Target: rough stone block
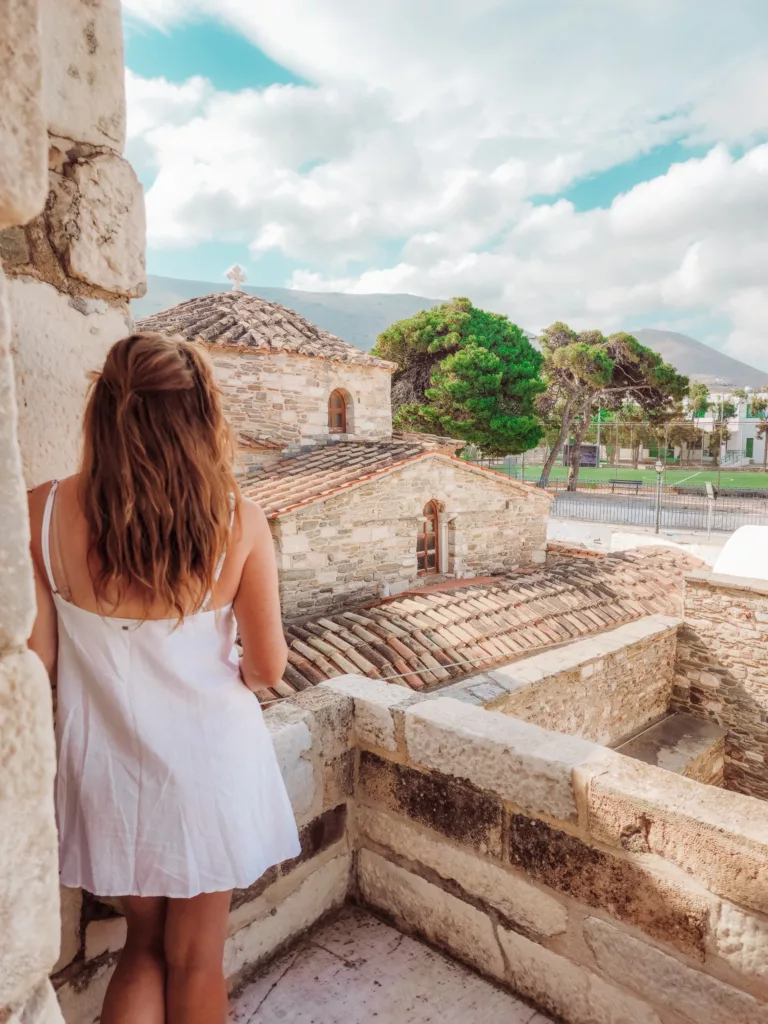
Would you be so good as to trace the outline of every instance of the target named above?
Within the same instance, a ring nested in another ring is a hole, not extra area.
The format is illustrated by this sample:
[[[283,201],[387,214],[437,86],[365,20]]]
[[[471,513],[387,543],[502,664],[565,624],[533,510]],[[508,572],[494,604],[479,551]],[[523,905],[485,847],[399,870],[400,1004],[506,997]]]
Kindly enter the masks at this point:
[[[76,470],[80,452],[82,415],[88,383],[86,371],[99,369],[111,344],[128,333],[128,314],[97,300],[70,299],[46,283],[15,279],[7,281],[12,323],[12,343],[18,407],[18,434],[27,486],[33,486],[54,477],[62,477]]]
[[[448,698],[441,698],[411,707],[405,713],[407,752],[415,762],[462,779],[467,779],[482,789],[492,791],[533,814],[542,813],[563,820],[576,820],[577,812],[572,783],[572,770],[601,749],[581,740],[551,732],[536,726]]]
[[[402,857],[421,865],[460,886],[464,891],[496,908],[506,918],[528,932],[546,936],[556,935],[565,931],[568,917],[566,906],[519,875],[503,869],[484,858],[442,841],[406,821],[372,808],[358,806],[356,818],[357,828],[364,837]]]
[[[764,982],[768,982],[768,918],[761,915],[750,914],[731,904],[724,901],[719,906],[714,932],[713,951],[725,960],[736,972],[757,978]]]
[[[312,717],[310,724],[313,747],[322,759],[329,760],[342,756],[350,750],[352,742],[354,703],[350,697],[322,686],[317,686],[303,691],[286,702],[287,706],[310,712]]]
[[[263,917],[256,919],[229,938],[225,947],[224,964],[226,977],[232,977],[244,968],[256,965],[293,937],[298,937],[326,912],[342,905],[348,893],[350,870],[350,856],[344,855],[334,858],[306,877],[300,886]]]
[[[551,827],[543,822],[520,815],[510,815],[507,829],[509,862],[538,882],[563,893],[583,904],[602,909],[618,919],[633,924],[648,934],[681,950],[703,961],[710,903],[706,898],[685,888],[683,882],[665,876],[643,864],[608,854],[584,843],[581,839]]]
[[[500,860],[502,852],[502,811],[500,803],[493,796],[441,774],[424,772],[383,759],[367,751],[362,751],[359,762],[358,793],[360,800],[403,816],[452,840]]]
[[[127,924],[125,918],[121,916],[104,918],[91,921],[87,926],[85,932],[85,956],[86,960],[94,959],[108,952],[117,952],[123,948],[127,932]]]
[[[311,750],[312,738],[310,730],[311,716],[309,712],[296,712],[296,721],[285,722],[269,711],[265,716],[265,722],[270,733],[281,772],[295,815],[300,818],[312,808],[315,796],[314,768],[312,762],[303,756]]]
[[[31,631],[35,613],[35,601],[32,565],[29,550],[29,525],[26,498],[16,426],[17,409],[12,361],[10,353],[11,334],[10,313],[7,299],[5,278],[0,267],[0,520],[2,527],[0,534],[0,651],[23,645]]]
[[[47,157],[48,141],[41,104],[42,100],[41,60],[38,30],[38,3],[34,0],[5,0],[0,9],[0,156],[0,228],[25,223],[42,210],[47,192]]]
[[[129,297],[140,297],[146,291],[144,250],[146,231],[143,190],[130,164],[117,155],[103,154],[77,161],[56,191],[57,201],[54,207],[54,243],[63,256],[70,276],[111,292]]]
[[[359,741],[367,745],[390,750],[396,750],[395,727],[391,709],[412,699],[414,693],[408,688],[384,683],[361,676],[343,676],[321,683],[321,687],[354,698],[355,722],[355,733]]]
[[[57,990],[57,996],[62,1015],[66,1024],[97,1024],[100,1020],[105,994],[115,968],[116,958],[105,958],[87,967]]]
[[[683,963],[611,925],[595,918],[588,918],[584,926],[584,934],[601,970],[614,980],[659,1005],[680,1011],[697,1024],[766,1024],[768,1020],[768,1006],[749,995]]]
[[[654,853],[676,864],[706,884],[712,891],[742,905],[768,913],[768,873],[765,868],[768,851],[768,804],[757,799],[703,785],[648,765],[623,758],[597,769],[588,782],[588,823],[591,834],[600,840],[636,853]]]
[[[70,888],[60,887],[61,929],[61,937],[59,958],[53,968],[52,973],[56,973],[71,963],[80,950],[81,940],[81,918],[83,899],[82,890]]]
[[[486,974],[503,981],[505,974],[504,963],[490,918],[475,908],[422,878],[407,871],[364,848],[359,854],[359,883],[364,900],[391,915],[408,930],[414,931]]]
[[[50,982],[46,979],[38,985],[20,1008],[14,1012],[5,1020],[5,1024],[64,1024],[59,1005]]]
[[[92,0],[40,0],[43,60],[44,110],[51,133],[65,138],[122,151],[125,137],[125,103],[123,47],[120,3]]]
[[[652,1007],[601,979],[586,968],[552,952],[520,935],[502,928],[499,932],[499,939],[507,959],[509,980],[514,989],[548,1010],[576,1024],[662,1024]]]

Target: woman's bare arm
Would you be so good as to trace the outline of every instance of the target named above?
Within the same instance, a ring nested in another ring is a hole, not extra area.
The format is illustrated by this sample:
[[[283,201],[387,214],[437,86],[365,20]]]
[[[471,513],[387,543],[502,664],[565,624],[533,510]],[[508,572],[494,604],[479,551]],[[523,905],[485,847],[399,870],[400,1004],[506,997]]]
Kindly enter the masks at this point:
[[[234,605],[243,652],[241,672],[245,684],[252,690],[276,685],[282,679],[287,659],[287,648],[283,632],[279,595],[277,569],[272,536],[264,513],[256,504],[244,499],[240,505],[240,520],[244,536],[250,544]]]
[[[58,628],[56,611],[53,599],[42,564],[42,555],[39,541],[42,523],[44,506],[50,486],[46,484],[31,491],[29,495],[29,513],[33,540],[32,545],[32,558],[34,571],[37,612],[32,632],[28,642],[29,647],[40,657],[51,679],[55,684],[55,677],[58,648]]]

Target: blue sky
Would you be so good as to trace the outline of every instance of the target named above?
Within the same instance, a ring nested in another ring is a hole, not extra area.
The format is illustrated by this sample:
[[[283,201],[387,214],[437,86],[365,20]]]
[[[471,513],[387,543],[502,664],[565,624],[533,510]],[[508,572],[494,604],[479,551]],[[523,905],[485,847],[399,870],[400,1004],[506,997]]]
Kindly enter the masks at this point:
[[[681,0],[673,5],[620,5],[604,0],[577,9],[567,0],[373,0],[352,7],[346,0],[283,0],[275,5],[242,0],[124,0],[129,128],[128,154],[147,190],[149,273],[217,282],[234,261],[245,267],[251,284],[359,292],[407,292],[435,297],[465,294],[535,330],[556,319],[607,330],[634,325],[674,326],[746,359],[755,349],[755,334],[768,319],[768,292],[759,268],[767,263],[768,58],[760,40],[768,37],[768,4],[746,0],[724,14],[716,0]]]

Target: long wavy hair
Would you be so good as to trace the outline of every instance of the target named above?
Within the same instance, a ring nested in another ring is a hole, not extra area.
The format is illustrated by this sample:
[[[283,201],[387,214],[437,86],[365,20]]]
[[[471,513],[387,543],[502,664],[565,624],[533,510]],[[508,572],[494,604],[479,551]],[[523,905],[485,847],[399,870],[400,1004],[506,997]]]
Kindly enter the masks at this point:
[[[210,361],[200,345],[150,332],[140,332],[114,343],[99,374],[94,374],[84,419],[84,442],[80,481],[82,507],[90,530],[89,567],[97,603],[116,608],[128,593],[142,595],[146,614],[150,606],[161,606],[179,620],[202,607],[212,587],[217,566],[225,551],[230,532],[232,501],[240,497],[232,470],[234,447]]]

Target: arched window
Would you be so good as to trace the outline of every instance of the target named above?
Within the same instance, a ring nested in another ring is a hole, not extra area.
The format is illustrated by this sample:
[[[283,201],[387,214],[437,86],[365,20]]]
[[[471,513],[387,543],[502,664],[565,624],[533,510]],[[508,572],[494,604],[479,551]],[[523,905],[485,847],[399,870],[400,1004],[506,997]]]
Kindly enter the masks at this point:
[[[347,413],[346,400],[342,391],[338,390],[334,390],[330,395],[329,404],[329,429],[331,433],[347,433]]]
[[[419,575],[438,573],[439,558],[438,547],[439,513],[437,502],[433,500],[427,503],[423,511],[424,521],[419,524],[419,531],[417,537],[417,567]]]

